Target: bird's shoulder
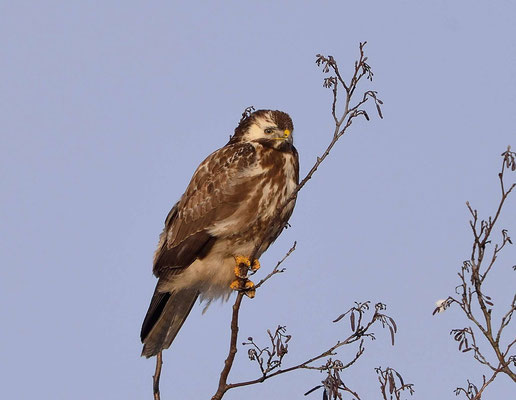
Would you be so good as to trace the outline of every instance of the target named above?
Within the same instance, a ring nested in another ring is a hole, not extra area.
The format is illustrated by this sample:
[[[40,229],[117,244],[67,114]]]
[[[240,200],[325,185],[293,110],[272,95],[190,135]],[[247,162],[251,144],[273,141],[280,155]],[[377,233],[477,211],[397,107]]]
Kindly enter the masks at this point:
[[[238,206],[243,194],[248,190],[246,186],[249,180],[250,171],[257,165],[257,150],[251,143],[236,143],[226,145],[209,155],[197,168],[186,190],[179,201],[170,212],[165,224],[165,229],[168,233],[168,246],[173,245],[187,237],[201,230],[206,229],[214,223],[231,215]]]
[[[211,153],[197,168],[185,193],[186,196],[189,196],[201,189],[204,188],[211,192],[212,185],[222,179],[227,179],[255,165],[257,161],[257,148],[250,143],[236,143],[234,144],[229,144]]]

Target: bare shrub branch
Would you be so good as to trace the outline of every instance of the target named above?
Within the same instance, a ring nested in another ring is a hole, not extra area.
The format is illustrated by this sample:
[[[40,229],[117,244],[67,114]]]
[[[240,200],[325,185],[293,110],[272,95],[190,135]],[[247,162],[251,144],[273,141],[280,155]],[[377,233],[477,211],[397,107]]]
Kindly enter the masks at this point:
[[[293,242],[295,243],[293,245],[281,260],[277,262],[276,266],[274,268],[269,274],[256,284],[255,289],[259,288],[262,285],[273,276],[279,273],[281,273],[285,272],[286,268],[279,268],[282,263],[294,252],[296,248],[297,242]]]
[[[355,306],[339,316],[334,322],[339,322],[344,316],[349,316],[350,327],[353,333],[342,341],[337,342],[337,344],[319,356],[321,358],[336,355],[335,351],[338,347],[360,341],[355,357],[345,364],[340,360],[327,359],[326,364],[318,367],[312,367],[306,364],[300,368],[313,369],[328,373],[326,379],[321,382],[322,384],[315,387],[304,394],[307,395],[315,391],[320,388],[324,389],[324,399],[341,399],[344,393],[350,393],[355,399],[360,400],[358,393],[345,384],[341,377],[341,372],[351,366],[361,357],[365,350],[364,346],[364,338],[369,338],[375,341],[375,334],[369,330],[375,322],[379,322],[383,328],[389,328],[392,343],[394,346],[394,335],[397,330],[394,320],[381,312],[387,308],[382,302],[375,305],[375,311],[371,319],[367,323],[363,323],[364,317],[370,306],[370,302],[355,303]],[[385,395],[387,382],[389,383],[389,388],[393,388],[392,395],[400,396],[404,390],[408,390],[411,395],[414,391],[412,384],[405,384],[400,374],[393,369],[388,367],[384,372],[380,367],[375,369],[379,377],[380,385],[380,391]],[[400,382],[401,386],[397,383]]]
[[[384,370],[380,367],[374,369],[378,375],[378,379],[380,383],[381,392],[384,400],[401,400],[401,396],[406,389],[411,396],[415,391],[412,384],[405,384],[403,379],[401,375],[397,371],[392,368],[388,367]]]
[[[286,327],[278,326],[274,334],[268,329],[269,345],[265,347],[259,346],[251,336],[243,345],[249,346],[248,355],[249,359],[257,364],[260,371],[260,376],[252,380],[229,384],[228,389],[261,383],[270,378],[299,369],[309,369],[324,372],[329,374],[323,384],[311,389],[307,394],[312,392],[321,387],[334,394],[340,390],[349,391],[348,387],[340,383],[336,386],[331,386],[330,383],[341,382],[339,373],[353,365],[364,353],[364,339],[376,340],[375,333],[370,330],[374,324],[379,324],[384,328],[389,328],[392,335],[396,330],[394,320],[382,312],[387,308],[383,303],[377,303],[374,307],[374,313],[367,319],[366,315],[370,309],[370,302],[356,303],[357,304],[333,322],[339,322],[344,316],[349,315],[355,321],[351,325],[351,334],[344,339],[338,341],[331,347],[301,363],[282,369],[283,358],[288,354],[288,343],[291,339],[291,335],[286,335]],[[358,347],[354,357],[345,363],[340,360],[334,360],[330,357],[337,355],[336,350],[343,346],[350,345],[358,341]],[[315,361],[326,359],[323,365],[314,365]]]
[[[516,383],[516,368],[515,355],[510,354],[511,349],[516,343],[515,338],[506,345],[502,345],[502,334],[510,323],[513,315],[516,310],[516,292],[511,303],[499,323],[493,320],[492,313],[495,304],[491,296],[487,294],[483,285],[489,273],[493,271],[498,256],[505,247],[512,242],[506,229],[500,229],[500,241],[493,246],[493,233],[507,199],[516,186],[516,182],[507,185],[505,176],[508,170],[512,172],[516,170],[516,155],[509,146],[502,156],[502,162],[501,169],[498,175],[500,185],[501,195],[494,216],[490,216],[486,219],[480,219],[477,210],[472,208],[468,201],[466,204],[472,218],[469,223],[473,236],[472,252],[469,259],[464,261],[458,274],[460,282],[455,290],[457,297],[451,296],[439,302],[434,314],[441,312],[455,304],[459,306],[472,325],[461,329],[453,329],[450,333],[458,344],[458,350],[465,353],[470,351],[474,359],[491,370],[493,374],[490,379],[483,378],[483,383],[480,389],[468,380],[467,388],[457,388],[455,394],[463,394],[469,399],[480,399],[483,391],[495,378],[500,373],[504,373]],[[483,336],[489,344],[488,349],[481,349],[478,340],[477,335]]]
[[[488,385],[494,380],[497,375],[499,371],[495,371],[489,380],[486,381],[485,375],[483,375],[483,383],[480,389],[473,383],[467,380],[468,385],[464,388],[460,387],[456,388],[454,392],[458,397],[461,393],[465,395],[468,400],[480,400],[483,392]]]

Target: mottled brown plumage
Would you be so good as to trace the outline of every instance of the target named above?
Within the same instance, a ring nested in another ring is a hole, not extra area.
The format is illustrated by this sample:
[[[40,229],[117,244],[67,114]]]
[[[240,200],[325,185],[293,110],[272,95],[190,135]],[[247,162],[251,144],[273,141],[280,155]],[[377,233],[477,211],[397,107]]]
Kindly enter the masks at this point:
[[[208,156],[196,170],[184,194],[167,216],[155,255],[153,271],[159,280],[142,327],[141,338],[144,345],[142,355],[149,357],[170,346],[199,295],[209,303],[215,298],[222,297],[227,299],[231,291],[229,287],[234,277],[235,256],[250,256],[257,245],[261,244],[256,255],[257,259],[281,233],[293,210],[295,202],[290,202],[282,211],[279,218],[275,217],[276,211],[293,192],[298,183],[299,175],[298,155],[292,140],[293,124],[288,114],[280,111],[258,110],[241,121],[227,145]]]

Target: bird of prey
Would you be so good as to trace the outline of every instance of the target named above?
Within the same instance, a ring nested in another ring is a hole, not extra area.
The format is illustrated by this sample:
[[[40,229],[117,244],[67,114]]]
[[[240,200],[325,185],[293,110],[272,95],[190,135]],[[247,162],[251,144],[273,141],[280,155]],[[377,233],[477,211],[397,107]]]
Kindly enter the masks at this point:
[[[288,114],[275,110],[260,110],[244,115],[227,144],[207,157],[196,170],[185,192],[169,213],[154,256],[153,273],[159,279],[141,329],[141,338],[143,345],[142,356],[150,357],[169,347],[179,331],[198,297],[208,303],[217,298],[228,298],[232,290],[242,290],[250,296],[254,296],[254,284],[247,279],[247,266],[252,270],[259,268],[258,259],[282,231],[291,215],[295,204],[295,198],[284,206],[285,200],[292,196],[298,184],[299,176],[298,152],[293,145],[293,123]]]

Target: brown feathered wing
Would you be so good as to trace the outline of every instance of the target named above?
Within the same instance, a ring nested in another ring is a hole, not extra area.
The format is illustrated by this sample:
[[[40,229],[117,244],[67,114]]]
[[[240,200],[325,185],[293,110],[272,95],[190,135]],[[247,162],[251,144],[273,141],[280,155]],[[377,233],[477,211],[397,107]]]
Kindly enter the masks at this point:
[[[257,183],[258,175],[254,176],[251,172],[256,166],[256,150],[250,143],[239,143],[226,146],[211,154],[197,169],[186,191],[180,200],[172,209],[167,217],[164,230],[160,237],[160,241],[154,259],[153,272],[159,279],[150,306],[143,323],[141,333],[141,339],[144,344],[142,355],[150,357],[169,347],[188,315],[199,294],[196,290],[183,290],[176,292],[160,291],[163,282],[176,278],[197,258],[204,258],[218,238],[208,233],[217,223],[225,220],[246,206],[244,201],[252,186]]]

